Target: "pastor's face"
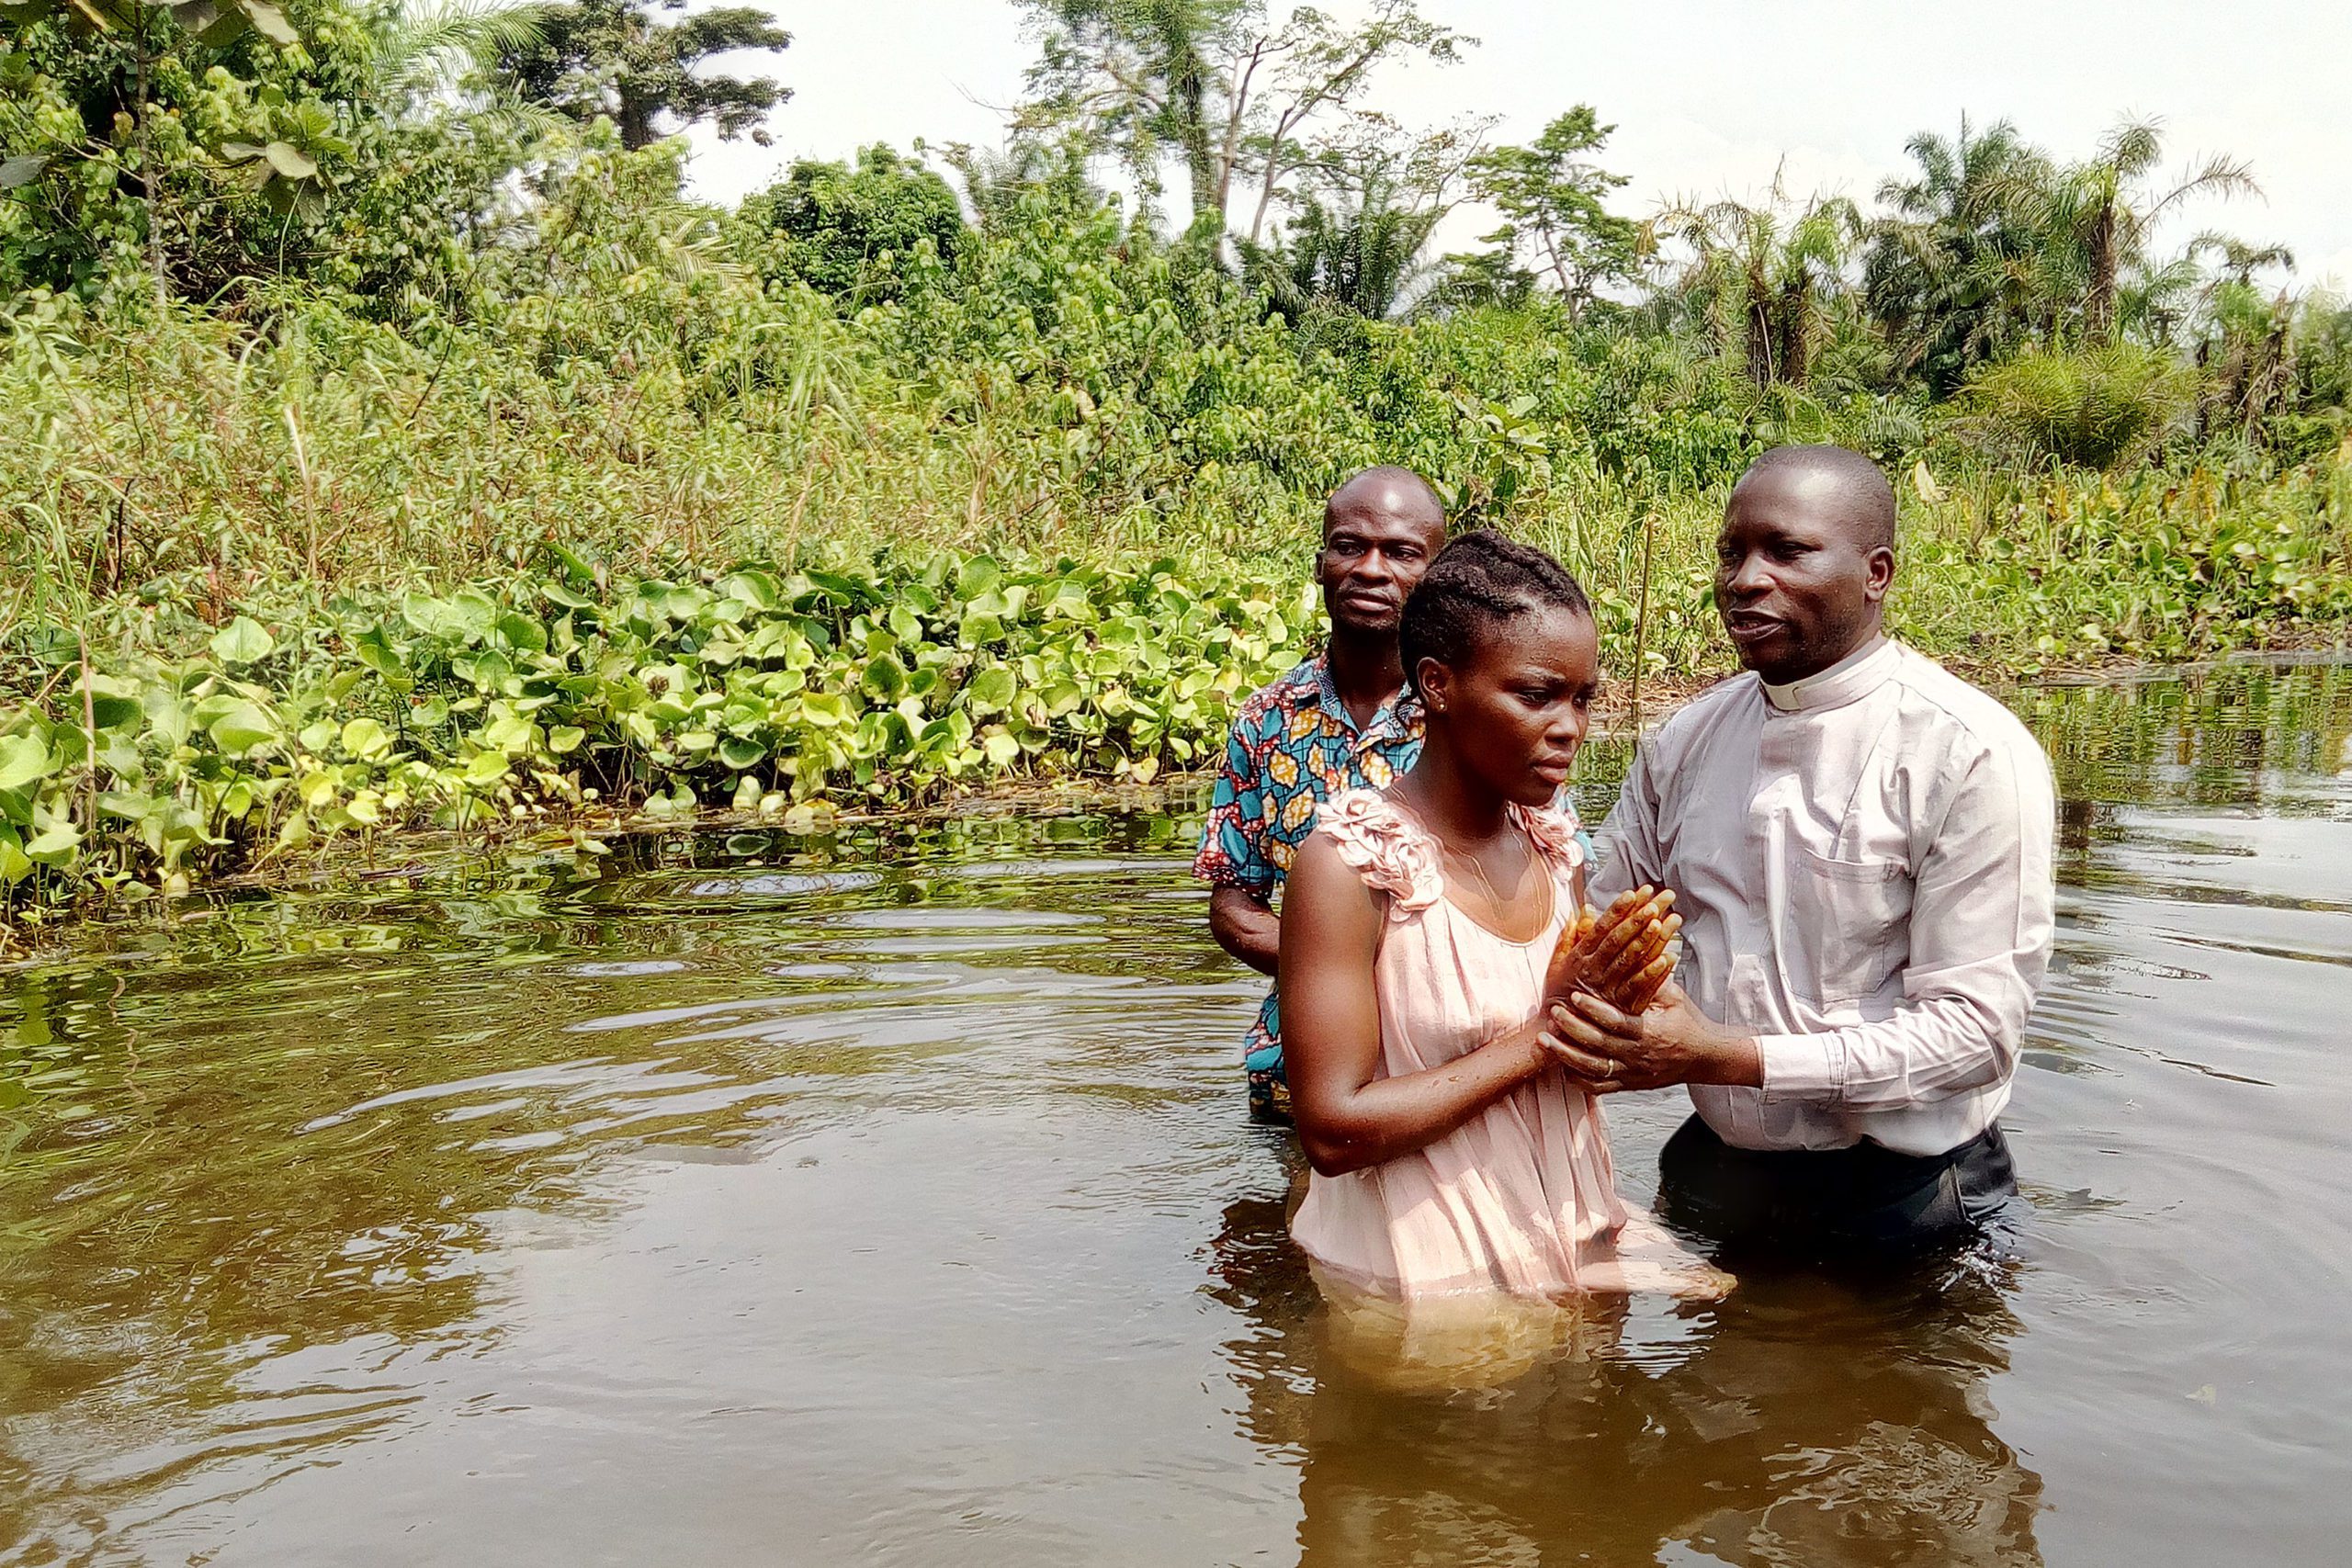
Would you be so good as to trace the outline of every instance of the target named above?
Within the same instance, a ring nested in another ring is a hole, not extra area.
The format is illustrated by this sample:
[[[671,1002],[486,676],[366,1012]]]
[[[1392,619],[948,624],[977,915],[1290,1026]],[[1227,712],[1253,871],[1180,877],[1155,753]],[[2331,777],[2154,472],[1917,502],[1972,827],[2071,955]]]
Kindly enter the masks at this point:
[[[1757,470],[1743,480],[1735,493],[1717,542],[1716,599],[1720,617],[1744,664],[1775,684],[1786,684],[1826,669],[1860,646],[1877,628],[1879,608],[1893,573],[1892,551],[1867,545],[1831,508],[1820,477],[1788,468]]]

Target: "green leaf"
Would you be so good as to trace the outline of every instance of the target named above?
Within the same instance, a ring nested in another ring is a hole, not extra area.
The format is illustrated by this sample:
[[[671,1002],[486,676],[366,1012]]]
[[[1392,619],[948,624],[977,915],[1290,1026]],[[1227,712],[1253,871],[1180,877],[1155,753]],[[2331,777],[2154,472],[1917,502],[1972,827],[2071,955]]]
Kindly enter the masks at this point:
[[[830,693],[810,693],[803,697],[801,705],[802,716],[808,722],[820,728],[835,728],[850,722],[851,715],[847,703],[840,694]]]
[[[150,731],[168,746],[175,748],[186,742],[194,728],[192,706],[180,693],[168,687],[157,685],[149,687],[142,698],[142,706]]]
[[[33,863],[23,852],[22,846],[15,829],[0,822],[0,884],[13,885],[20,881],[35,868]]]
[[[749,769],[760,762],[767,754],[765,749],[753,741],[739,738],[729,738],[721,742],[718,749],[719,758],[729,768],[738,771]]]
[[[482,744],[495,748],[510,756],[518,755],[529,747],[534,738],[536,727],[526,716],[513,713],[502,713],[484,727],[479,738]]]
[[[208,726],[208,732],[223,752],[232,757],[241,757],[275,739],[276,731],[269,720],[256,705],[248,701],[235,700]]]
[[[362,663],[387,678],[404,677],[407,672],[385,629],[378,626],[362,632],[352,641],[354,652]]]
[[[49,160],[45,153],[29,153],[11,157],[0,162],[0,189],[13,189],[28,184],[41,173]]]
[[[52,825],[24,844],[24,854],[34,862],[60,869],[73,858],[82,843],[82,834],[79,828],[66,821]]]
[[[372,717],[361,716],[348,721],[340,731],[340,742],[345,751],[355,758],[371,761],[389,752],[392,747],[392,739],[380,723]]]
[[[253,663],[274,652],[277,645],[268,632],[252,618],[240,615],[210,640],[209,647],[215,657],[225,664],[239,665]]]
[[[233,41],[251,25],[243,14],[232,6],[226,10],[213,0],[164,0],[175,24],[209,47],[220,48]]]
[[[86,682],[90,718],[96,728],[102,730],[135,729],[144,717],[140,687],[133,682],[95,673]]]
[[[548,749],[557,755],[567,755],[579,748],[586,739],[585,728],[575,726],[560,726],[550,729],[548,739]]]
[[[808,581],[821,591],[826,597],[842,605],[854,604],[859,597],[859,586],[854,580],[835,572],[812,569],[803,573]]]
[[[429,637],[459,643],[478,642],[490,633],[498,613],[495,604],[481,593],[469,590],[445,600],[413,593],[401,602],[401,615],[414,629]]]
[[[499,616],[495,628],[500,638],[512,649],[544,652],[548,645],[547,628],[543,623],[534,618],[511,612]]]
[[[910,672],[893,655],[884,654],[869,661],[865,668],[860,680],[861,690],[883,704],[893,704],[906,693]]]
[[[785,600],[782,585],[768,572],[747,569],[730,574],[720,580],[717,586],[721,592],[764,612],[772,613],[783,607]]]
[[[300,41],[299,35],[279,8],[266,0],[238,0],[237,7],[250,21],[254,28],[273,42],[284,47],[293,46]]]
[[[1001,768],[1007,766],[1021,754],[1020,742],[1011,734],[999,730],[985,737],[983,740],[984,753],[991,765]]]
[[[1017,681],[1011,668],[997,664],[980,671],[967,689],[968,701],[974,711],[982,713],[1000,711],[1010,706],[1017,695]]]
[[[32,736],[0,737],[0,789],[17,789],[48,776],[53,771],[54,763],[44,743]]]
[[[969,600],[993,590],[1002,580],[1001,569],[993,558],[984,556],[976,556],[964,560],[956,570],[956,592],[961,599]]]

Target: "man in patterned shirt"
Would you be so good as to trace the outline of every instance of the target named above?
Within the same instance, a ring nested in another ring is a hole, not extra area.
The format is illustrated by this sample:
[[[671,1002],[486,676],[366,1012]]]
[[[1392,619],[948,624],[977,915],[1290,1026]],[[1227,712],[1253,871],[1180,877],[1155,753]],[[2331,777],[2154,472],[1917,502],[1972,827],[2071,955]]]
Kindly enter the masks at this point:
[[[1422,740],[1421,717],[1405,699],[1398,633],[1404,603],[1446,540],[1442,503],[1426,480],[1402,468],[1380,466],[1348,479],[1327,502],[1316,570],[1331,627],[1326,649],[1254,694],[1240,708],[1231,731],[1194,872],[1212,886],[1209,925],[1227,952],[1270,976],[1276,972],[1279,926],[1272,902],[1298,847],[1313,829],[1317,804],[1342,788],[1384,786],[1417,759]],[[1277,997],[1271,989],[1245,1044],[1251,1116],[1259,1121],[1288,1122]]]

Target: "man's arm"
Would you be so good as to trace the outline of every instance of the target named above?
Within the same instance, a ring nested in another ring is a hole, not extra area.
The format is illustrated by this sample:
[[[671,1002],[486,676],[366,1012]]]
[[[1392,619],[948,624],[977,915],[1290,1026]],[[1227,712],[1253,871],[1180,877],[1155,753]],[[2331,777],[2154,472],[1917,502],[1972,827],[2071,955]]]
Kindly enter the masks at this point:
[[[1214,937],[1225,952],[1270,976],[1277,972],[1279,922],[1270,905],[1276,872],[1264,853],[1265,802],[1257,761],[1238,721],[1229,736],[1214,789],[1193,874],[1212,884],[1208,921]]]
[[[1664,886],[1662,857],[1658,848],[1658,806],[1647,764],[1648,748],[1639,750],[1622,784],[1619,799],[1594,837],[1594,866],[1587,880],[1586,901],[1604,908],[1619,895],[1640,885]]]
[[[1931,1103],[2003,1081],[2013,1072],[2026,1024],[2046,970],[2054,931],[2054,793],[2046,761],[2030,741],[1980,755],[1965,774],[1918,868],[1909,924],[1910,955],[1904,974],[1905,1002],[1887,1019],[1818,1033],[1761,1036],[1762,1088],[1767,1098],[1830,1101],[1866,1111]]]
[[[1234,885],[1214,886],[1210,897],[1209,919],[1213,936],[1226,952],[1252,968],[1271,976],[1278,973],[1280,920],[1264,897],[1249,888]]]

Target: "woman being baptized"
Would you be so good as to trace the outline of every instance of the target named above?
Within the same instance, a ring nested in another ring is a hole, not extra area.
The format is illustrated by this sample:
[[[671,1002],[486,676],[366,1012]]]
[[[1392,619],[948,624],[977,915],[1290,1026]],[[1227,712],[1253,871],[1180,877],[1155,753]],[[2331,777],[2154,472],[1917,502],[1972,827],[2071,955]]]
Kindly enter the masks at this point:
[[[1637,888],[1598,917],[1584,908],[1584,858],[1571,811],[1554,805],[1586,734],[1599,680],[1597,626],[1576,579],[1545,553],[1483,530],[1458,538],[1441,553],[1405,607],[1400,643],[1408,682],[1425,709],[1427,742],[1418,764],[1385,789],[1344,791],[1329,801],[1291,871],[1282,919],[1279,977],[1295,1121],[1313,1173],[1292,1232],[1330,1294],[1364,1304],[1396,1325],[1433,1308],[1458,1317],[1477,1301],[1570,1303],[1640,1291],[1714,1297],[1730,1284],[1620,1201],[1600,1105],[1561,1068],[1549,1010],[1580,986],[1638,1012],[1671,970],[1669,895]]]

